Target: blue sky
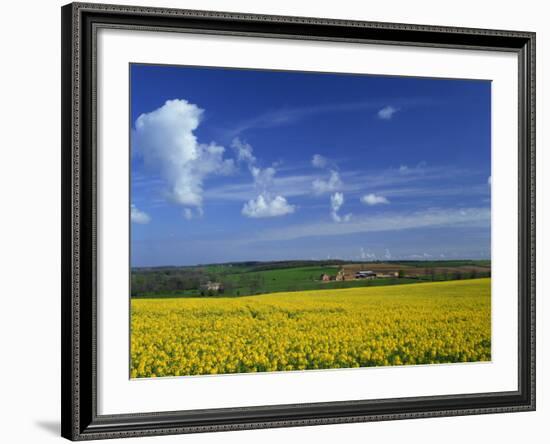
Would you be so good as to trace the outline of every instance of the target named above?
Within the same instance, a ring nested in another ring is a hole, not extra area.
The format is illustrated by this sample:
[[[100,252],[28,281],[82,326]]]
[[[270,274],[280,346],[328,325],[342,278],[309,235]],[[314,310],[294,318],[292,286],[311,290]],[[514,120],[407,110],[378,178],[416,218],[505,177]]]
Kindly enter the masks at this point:
[[[131,262],[133,266],[188,265],[234,261],[337,258],[358,260],[490,258],[490,210],[491,140],[490,127],[491,83],[487,81],[437,79],[163,66],[131,65]]]

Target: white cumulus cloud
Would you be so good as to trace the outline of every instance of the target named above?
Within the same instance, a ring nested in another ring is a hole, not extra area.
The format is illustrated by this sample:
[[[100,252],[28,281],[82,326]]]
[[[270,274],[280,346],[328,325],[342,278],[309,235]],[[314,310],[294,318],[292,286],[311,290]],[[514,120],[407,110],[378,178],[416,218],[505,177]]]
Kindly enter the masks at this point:
[[[151,217],[145,212],[141,210],[139,210],[133,203],[131,206],[131,215],[130,215],[132,224],[133,223],[142,224],[147,224],[151,221]]]
[[[281,216],[295,212],[295,206],[289,204],[285,198],[281,196],[276,196],[272,198],[263,194],[257,195],[257,197],[246,202],[242,209],[242,214],[248,217],[257,218]]]
[[[367,205],[389,204],[389,200],[385,197],[371,193],[361,197],[361,202]]]
[[[203,200],[203,185],[208,176],[220,174],[230,174],[234,169],[234,163],[232,159],[224,158],[225,148],[213,142],[209,144],[200,143],[194,133],[201,121],[204,111],[196,105],[182,99],[166,100],[164,105],[149,113],[141,114],[136,120],[133,135],[133,145],[136,151],[143,159],[145,165],[161,177],[168,187],[168,197],[178,204],[188,207],[202,208]]]
[[[397,108],[390,106],[385,106],[385,107],[379,110],[377,114],[380,119],[385,120],[390,120],[393,116],[398,110]]]
[[[311,162],[314,167],[319,168],[324,168],[327,166],[328,160],[327,158],[319,154],[315,154],[312,158]]]

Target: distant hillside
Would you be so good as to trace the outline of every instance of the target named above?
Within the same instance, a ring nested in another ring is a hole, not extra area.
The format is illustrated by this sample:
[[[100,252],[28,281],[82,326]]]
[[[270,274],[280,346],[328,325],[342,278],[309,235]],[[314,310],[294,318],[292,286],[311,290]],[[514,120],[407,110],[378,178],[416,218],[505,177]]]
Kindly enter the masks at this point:
[[[274,292],[390,285],[412,283],[422,281],[441,281],[487,277],[491,274],[490,261],[467,260],[453,261],[412,261],[360,262],[337,260],[291,260],[263,262],[256,261],[177,267],[157,267],[133,268],[131,275],[131,297],[180,297],[203,296],[240,296]],[[367,269],[377,275],[373,280],[357,279],[356,272]]]

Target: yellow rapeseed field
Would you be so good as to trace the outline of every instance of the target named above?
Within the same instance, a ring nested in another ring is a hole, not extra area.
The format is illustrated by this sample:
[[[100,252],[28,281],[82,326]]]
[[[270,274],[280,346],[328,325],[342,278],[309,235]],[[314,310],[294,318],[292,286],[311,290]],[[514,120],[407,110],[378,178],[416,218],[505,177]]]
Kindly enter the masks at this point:
[[[417,364],[486,361],[491,359],[491,326],[490,279],[469,280],[363,288],[305,291],[230,298],[133,299],[131,303],[131,374],[132,378],[271,371],[341,368]]]

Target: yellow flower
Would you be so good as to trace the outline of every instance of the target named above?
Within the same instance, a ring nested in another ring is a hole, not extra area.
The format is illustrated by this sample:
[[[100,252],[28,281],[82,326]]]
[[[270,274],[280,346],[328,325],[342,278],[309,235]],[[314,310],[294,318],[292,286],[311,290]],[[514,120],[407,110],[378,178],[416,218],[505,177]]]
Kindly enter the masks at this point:
[[[491,319],[490,278],[414,285],[278,293],[238,298],[133,299],[131,305],[131,373],[131,378],[166,376],[359,367],[364,366],[396,365],[482,361],[491,359]]]

